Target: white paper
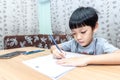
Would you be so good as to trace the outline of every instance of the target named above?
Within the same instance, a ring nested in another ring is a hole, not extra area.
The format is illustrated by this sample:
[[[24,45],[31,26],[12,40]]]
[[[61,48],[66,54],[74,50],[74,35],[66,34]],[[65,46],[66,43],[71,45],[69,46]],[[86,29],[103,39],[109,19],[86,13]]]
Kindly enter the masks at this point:
[[[40,57],[39,57],[32,59],[24,61],[23,62],[23,63],[32,68],[40,72],[41,73],[45,74],[46,75],[55,80],[56,80],[61,76],[67,72],[73,69],[74,68],[76,67],[68,67],[62,66],[57,64],[56,61],[58,59],[54,59],[52,54],[49,55]],[[75,56],[80,56],[80,54],[72,53],[66,55],[67,58]]]

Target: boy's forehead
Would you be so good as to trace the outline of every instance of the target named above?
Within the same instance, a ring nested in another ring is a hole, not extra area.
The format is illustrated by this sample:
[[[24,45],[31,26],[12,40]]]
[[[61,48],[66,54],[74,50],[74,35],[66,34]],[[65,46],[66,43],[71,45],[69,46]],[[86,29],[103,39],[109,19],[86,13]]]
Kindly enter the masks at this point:
[[[82,26],[84,27],[79,27],[71,30],[74,31],[79,30],[80,31],[89,30],[93,29],[89,26]]]

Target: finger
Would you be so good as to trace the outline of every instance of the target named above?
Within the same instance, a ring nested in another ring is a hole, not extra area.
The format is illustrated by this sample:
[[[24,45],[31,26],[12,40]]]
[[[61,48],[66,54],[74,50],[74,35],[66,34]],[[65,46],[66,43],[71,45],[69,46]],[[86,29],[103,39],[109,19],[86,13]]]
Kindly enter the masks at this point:
[[[71,63],[63,61],[58,61],[57,64],[64,66],[76,66],[71,64]]]
[[[59,59],[61,60],[57,60],[58,65],[59,64],[63,64],[67,62],[66,59]]]
[[[58,54],[62,57],[60,58],[65,58],[65,54],[63,53]]]
[[[57,53],[52,56],[57,59],[62,59],[64,57],[62,56],[64,55],[60,54]]]
[[[64,55],[65,56],[66,56],[66,52],[62,51],[62,52]]]
[[[66,66],[74,67],[76,66],[68,63],[63,63],[65,64],[61,64],[59,65]]]

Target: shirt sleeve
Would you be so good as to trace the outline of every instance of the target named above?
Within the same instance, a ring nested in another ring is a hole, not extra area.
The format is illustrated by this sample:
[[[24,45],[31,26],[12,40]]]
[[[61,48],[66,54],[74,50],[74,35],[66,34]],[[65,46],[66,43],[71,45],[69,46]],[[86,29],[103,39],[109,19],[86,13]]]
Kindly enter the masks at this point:
[[[71,51],[71,47],[73,42],[73,40],[72,40],[62,43],[61,44],[63,50],[66,51]]]
[[[105,54],[106,53],[111,53],[115,51],[116,50],[118,50],[118,48],[109,43],[107,40],[104,40],[103,49]]]

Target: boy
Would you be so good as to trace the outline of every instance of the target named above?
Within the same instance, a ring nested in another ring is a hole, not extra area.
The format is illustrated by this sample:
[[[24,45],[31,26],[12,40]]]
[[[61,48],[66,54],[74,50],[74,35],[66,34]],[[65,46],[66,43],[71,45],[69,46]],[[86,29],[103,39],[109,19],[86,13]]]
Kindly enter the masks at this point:
[[[62,53],[59,52],[55,46],[52,46],[51,49],[52,52],[54,57],[57,58],[62,58],[56,62],[58,63],[58,64],[66,66],[87,66],[89,64],[120,64],[120,50],[107,42],[105,39],[97,37],[93,37],[95,32],[97,31],[98,27],[98,17],[97,12],[94,8],[90,7],[81,7],[77,9],[76,9],[71,16],[69,22],[69,26],[71,30],[72,34],[72,35],[74,38],[74,39],[67,42],[62,43],[58,45],[62,51]],[[67,58],[65,58],[65,52],[63,51],[67,51],[75,53],[83,54],[87,54],[87,55],[79,57]],[[106,53],[108,54],[103,54]]]

